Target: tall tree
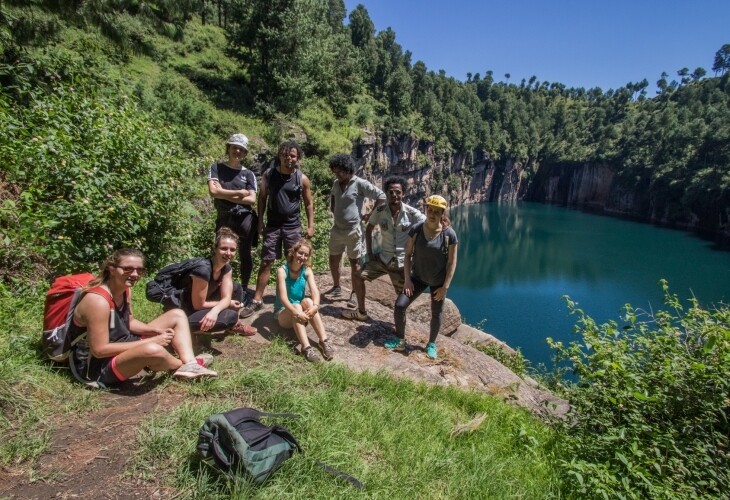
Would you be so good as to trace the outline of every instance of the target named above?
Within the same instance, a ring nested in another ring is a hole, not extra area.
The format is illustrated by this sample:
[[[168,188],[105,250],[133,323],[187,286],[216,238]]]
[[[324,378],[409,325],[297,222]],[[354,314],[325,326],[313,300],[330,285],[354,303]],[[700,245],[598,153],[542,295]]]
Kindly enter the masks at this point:
[[[346,9],[344,0],[327,0],[328,7],[327,12],[327,21],[334,33],[337,33],[343,30],[343,25],[346,14]]]
[[[712,69],[715,73],[715,75],[721,74],[725,74],[730,68],[730,44],[725,44],[715,53],[714,63]]]
[[[239,21],[237,28],[229,32],[229,41],[236,54],[244,65],[248,66],[252,89],[259,103],[267,103],[279,111],[287,113],[296,112],[315,95],[327,96],[336,84],[336,73],[338,50],[335,38],[327,21],[328,5],[317,0],[251,0],[244,3],[236,3],[234,15]]]

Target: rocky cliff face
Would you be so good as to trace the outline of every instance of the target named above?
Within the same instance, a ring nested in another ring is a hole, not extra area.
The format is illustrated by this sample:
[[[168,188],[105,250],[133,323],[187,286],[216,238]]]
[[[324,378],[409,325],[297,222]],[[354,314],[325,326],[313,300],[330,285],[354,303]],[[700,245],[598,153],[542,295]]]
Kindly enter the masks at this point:
[[[672,206],[657,203],[648,186],[626,186],[618,176],[613,165],[593,163],[539,163],[533,159],[524,163],[512,160],[495,162],[483,151],[459,152],[449,156],[438,156],[432,142],[420,140],[411,136],[404,135],[382,138],[367,135],[357,145],[354,152],[363,176],[380,185],[387,175],[403,175],[408,181],[406,202],[417,207],[426,195],[443,194],[454,204],[493,202],[533,201],[577,208],[601,214],[625,217],[653,223],[708,233],[725,245],[730,245],[730,213],[697,214],[691,213],[678,217],[672,214]]]

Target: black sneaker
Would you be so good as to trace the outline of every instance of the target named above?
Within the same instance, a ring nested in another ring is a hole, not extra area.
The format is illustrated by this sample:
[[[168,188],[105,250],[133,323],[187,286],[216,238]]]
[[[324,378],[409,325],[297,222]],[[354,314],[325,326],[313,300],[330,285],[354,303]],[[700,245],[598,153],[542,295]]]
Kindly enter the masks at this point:
[[[338,287],[333,287],[327,291],[323,294],[325,297],[331,300],[337,300],[343,298],[343,293],[341,287],[337,286]]]
[[[252,315],[263,308],[263,301],[252,300],[249,304],[242,308],[239,317],[242,318],[246,318]]]

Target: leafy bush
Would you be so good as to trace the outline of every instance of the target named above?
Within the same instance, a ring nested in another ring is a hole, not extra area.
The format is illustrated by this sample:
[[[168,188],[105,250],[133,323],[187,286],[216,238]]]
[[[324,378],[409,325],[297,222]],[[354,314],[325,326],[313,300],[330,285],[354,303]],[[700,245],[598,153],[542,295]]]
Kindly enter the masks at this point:
[[[562,462],[569,489],[577,492],[582,497],[657,498],[718,498],[730,491],[730,458],[728,418],[730,414],[730,310],[726,307],[711,310],[703,309],[695,298],[690,301],[690,307],[685,311],[676,295],[669,294],[667,283],[663,282],[666,306],[671,310],[645,314],[626,306],[623,327],[614,322],[598,325],[568,299],[570,311],[579,317],[577,329],[583,340],[567,346],[549,339],[552,348],[556,350],[558,362],[571,361],[578,382],[567,385],[566,392],[574,409],[572,416],[564,425],[567,434],[565,456],[570,457]]]
[[[0,226],[3,244],[0,248],[0,262],[13,262],[20,251],[29,250],[47,263],[52,271],[62,273],[87,269],[90,264],[101,261],[113,247],[130,246],[139,248],[148,255],[152,267],[169,253],[187,253],[190,246],[191,222],[196,211],[184,201],[190,199],[191,187],[187,181],[193,171],[191,165],[182,159],[176,146],[177,142],[167,128],[140,110],[132,100],[123,95],[109,97],[100,95],[96,86],[77,77],[61,80],[59,75],[29,66],[4,69],[8,72],[28,71],[33,77],[15,78],[17,85],[0,93],[0,124],[5,132],[0,139],[0,161],[5,167],[3,182],[11,194],[3,197],[0,207]]]
[[[520,377],[526,375],[529,367],[529,362],[525,358],[520,349],[516,349],[514,353],[509,352],[497,344],[485,344],[473,346],[478,350],[486,354],[502,364]]]

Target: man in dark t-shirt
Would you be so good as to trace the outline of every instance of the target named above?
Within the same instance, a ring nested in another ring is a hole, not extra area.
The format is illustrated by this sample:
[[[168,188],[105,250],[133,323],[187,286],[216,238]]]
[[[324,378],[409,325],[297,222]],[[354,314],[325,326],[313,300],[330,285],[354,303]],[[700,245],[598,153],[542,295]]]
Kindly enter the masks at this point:
[[[261,216],[258,221],[258,230],[262,237],[261,263],[258,274],[256,289],[253,299],[241,312],[242,319],[250,316],[263,307],[262,297],[271,272],[274,261],[282,256],[282,249],[287,252],[302,236],[302,229],[300,213],[300,206],[303,199],[308,223],[304,235],[310,239],[314,233],[314,211],[310,180],[300,169],[300,164],[303,154],[301,147],[295,142],[289,141],[281,144],[279,148],[278,157],[273,166],[264,172],[258,194],[258,205]],[[264,209],[266,222],[264,226]]]

